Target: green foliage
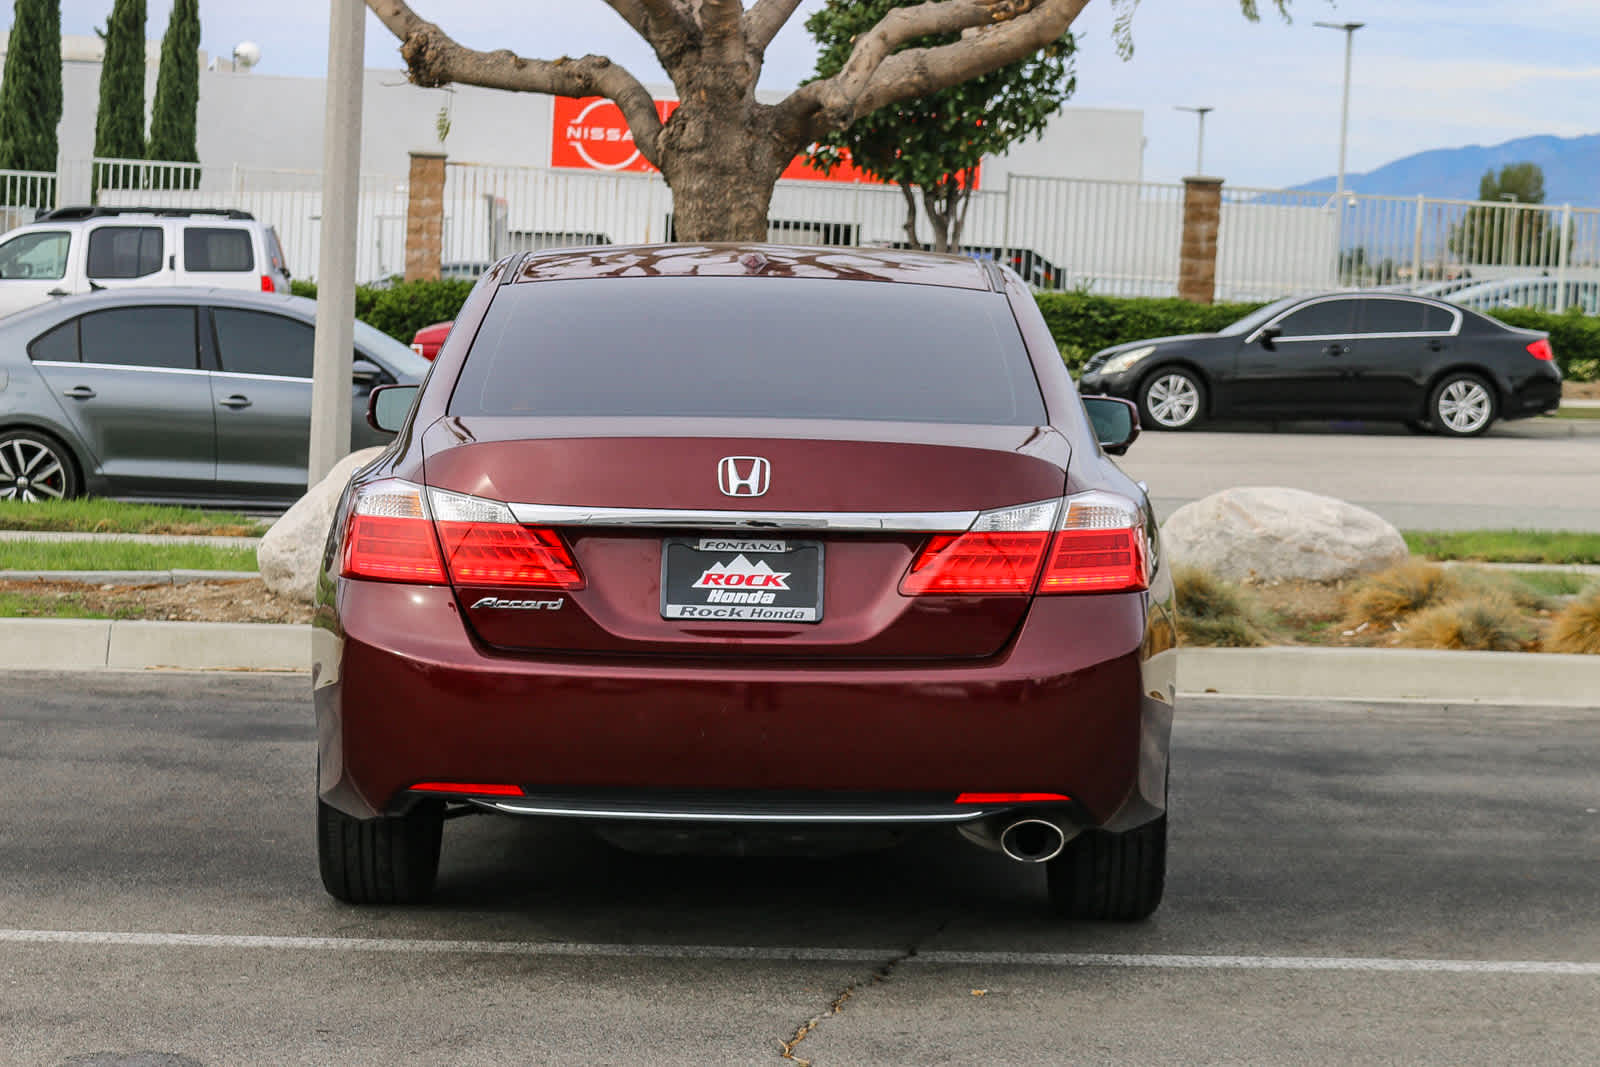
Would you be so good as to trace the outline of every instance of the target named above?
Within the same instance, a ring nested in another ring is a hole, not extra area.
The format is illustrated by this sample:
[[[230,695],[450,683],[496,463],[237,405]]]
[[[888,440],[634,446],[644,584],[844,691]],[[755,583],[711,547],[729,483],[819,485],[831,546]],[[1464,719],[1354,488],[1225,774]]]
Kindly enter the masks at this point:
[[[475,283],[473,279],[443,279],[435,281],[398,282],[389,288],[356,287],[355,314],[357,318],[401,341],[409,343],[417,330],[425,326],[454,319]],[[315,282],[295,280],[290,283],[293,295],[316,299],[317,289]]]
[[[1492,169],[1486,172],[1480,181],[1478,200],[1495,201],[1514,198],[1516,202],[1538,204],[1543,203],[1545,199],[1544,175],[1541,166],[1532,162],[1520,162],[1503,166],[1497,175]]]
[[[1467,530],[1463,531],[1405,531],[1403,535],[1411,552],[1433,559],[1513,563],[1566,564],[1600,564],[1600,533],[1573,531],[1509,530]]]
[[[115,0],[104,35],[105,53],[100,76],[94,155],[103,158],[144,159],[145,63],[145,38],[146,6],[144,0]]]
[[[1531,161],[1504,165],[1497,175],[1491,168],[1480,180],[1478,199],[1505,207],[1477,206],[1469,209],[1462,221],[1452,226],[1448,241],[1449,249],[1465,261],[1484,264],[1505,264],[1529,266],[1553,266],[1559,261],[1561,241],[1552,224],[1549,211],[1521,208],[1516,205],[1541,205],[1545,199],[1544,176],[1541,168]],[[1573,239],[1569,233],[1566,244],[1570,247]]]
[[[151,121],[148,155],[151,160],[174,162],[199,162],[196,144],[196,119],[198,100],[198,52],[200,37],[198,0],[175,0],[163,40],[160,66]],[[191,187],[198,182],[198,171],[183,170],[182,185]]]
[[[1217,331],[1261,305],[1237,303],[1198,304],[1175,298],[1156,299],[1099,296],[1080,291],[1036,293],[1038,304],[1070,370],[1076,370],[1089,355],[1111,345],[1148,338]],[[1549,332],[1558,365],[1572,380],[1593,380],[1600,375],[1600,317],[1584,315],[1575,308],[1560,315],[1529,309],[1497,309],[1490,314],[1509,325]]]
[[[812,153],[812,160],[826,171],[848,158],[862,170],[907,189],[918,186],[935,233],[935,249],[942,251],[959,245],[960,230],[976,175],[974,170],[985,156],[1000,154],[1017,141],[1040,133],[1074,91],[1076,84],[1071,66],[1076,42],[1070,31],[1027,58],[943,90],[885,106],[825,138]],[[857,37],[876,25],[895,8],[917,5],[921,0],[830,0],[805,23],[821,47],[815,77],[828,78],[839,72],[849,58]],[[912,39],[900,49],[938,47],[960,40],[957,34]],[[907,214],[908,239],[918,245],[914,208]]]
[[[0,169],[55,172],[57,160],[57,126],[61,117],[63,104],[60,17],[60,0],[16,0],[3,77],[0,81]]]

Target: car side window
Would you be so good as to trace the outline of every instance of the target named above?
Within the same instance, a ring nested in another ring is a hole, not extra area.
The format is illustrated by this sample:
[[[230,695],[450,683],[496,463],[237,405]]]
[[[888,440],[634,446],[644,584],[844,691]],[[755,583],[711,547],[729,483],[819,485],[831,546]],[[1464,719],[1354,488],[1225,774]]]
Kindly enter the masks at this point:
[[[255,268],[251,236],[249,230],[238,228],[206,227],[186,227],[184,231],[184,267],[189,272],[252,272]]]
[[[105,226],[93,230],[89,236],[87,252],[87,275],[92,278],[109,279],[127,279],[144,277],[159,271],[162,266],[164,231],[160,226]]]
[[[79,350],[78,319],[72,319],[57,326],[36,338],[28,346],[28,352],[31,359],[36,362],[79,362]]]
[[[1281,340],[1301,337],[1343,336],[1353,332],[1355,300],[1324,300],[1300,308],[1290,313],[1278,322]]]
[[[313,373],[314,355],[314,329],[299,320],[276,314],[218,307],[212,310],[218,347],[218,357],[223,372],[279,376],[310,379]]]
[[[194,307],[135,306],[85,314],[80,321],[82,362],[145,368],[198,369],[196,316]]]
[[[37,231],[19,235],[0,245],[0,279],[9,280],[24,279],[51,280],[64,278],[67,269],[70,233],[66,231]]]
[[[1358,330],[1362,334],[1401,334],[1427,332],[1430,328],[1428,322],[1430,306],[1416,301],[1392,299],[1369,299],[1361,301]]]

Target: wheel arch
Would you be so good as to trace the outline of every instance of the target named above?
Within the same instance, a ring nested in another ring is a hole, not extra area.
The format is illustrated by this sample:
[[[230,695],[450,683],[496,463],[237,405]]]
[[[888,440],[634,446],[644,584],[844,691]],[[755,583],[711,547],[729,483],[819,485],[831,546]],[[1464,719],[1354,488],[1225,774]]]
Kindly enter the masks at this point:
[[[1443,367],[1430,375],[1422,391],[1422,411],[1425,417],[1431,415],[1430,409],[1433,395],[1440,383],[1452,374],[1469,374],[1489,384],[1495,393],[1496,415],[1504,408],[1508,393],[1506,385],[1494,371],[1480,363],[1458,361]]]
[[[47,420],[23,413],[15,413],[0,417],[0,435],[17,431],[28,431],[48,438],[60,446],[74,469],[80,495],[87,494],[89,477],[96,468],[85,462],[85,451],[72,433],[62,427]]]

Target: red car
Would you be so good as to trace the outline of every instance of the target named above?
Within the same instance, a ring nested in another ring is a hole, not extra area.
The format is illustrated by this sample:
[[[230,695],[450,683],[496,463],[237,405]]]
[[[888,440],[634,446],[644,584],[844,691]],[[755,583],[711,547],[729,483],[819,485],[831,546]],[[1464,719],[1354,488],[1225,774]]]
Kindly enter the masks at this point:
[[[417,331],[410,346],[417,354],[430,361],[436,358],[453,325],[453,320],[425,326]]]
[[[1175,688],[1174,598],[1145,493],[1109,460],[1138,435],[1137,414],[1126,400],[1079,398],[1031,294],[1015,274],[992,263],[926,253],[758,246],[635,246],[519,255],[500,263],[473,290],[425,385],[375,389],[368,417],[400,433],[391,449],[352,479],[330,533],[315,629],[320,875],[333,896],[352,903],[421,902],[435,883],[444,820],[469,811],[582,821],[625,847],[824,848],[944,826],[1021,861],[1047,864],[1050,900],[1063,916],[1139,920],[1157,908],[1164,882],[1168,745]]]

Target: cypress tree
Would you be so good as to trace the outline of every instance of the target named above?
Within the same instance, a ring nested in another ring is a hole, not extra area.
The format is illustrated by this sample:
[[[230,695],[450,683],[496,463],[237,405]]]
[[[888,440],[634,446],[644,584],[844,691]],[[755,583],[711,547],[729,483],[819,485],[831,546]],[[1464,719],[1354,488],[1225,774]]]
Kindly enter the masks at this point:
[[[196,139],[199,71],[198,54],[200,31],[198,0],[175,0],[164,37],[150,129],[148,158],[155,161],[198,162]],[[185,172],[185,187],[193,183],[186,179],[198,176],[193,172]]]
[[[105,52],[100,75],[94,155],[103,158],[144,159],[145,69],[145,34],[146,12],[145,0],[115,0],[104,34]]]
[[[57,129],[62,113],[62,69],[59,0],[16,0],[3,78],[0,82],[0,169],[55,172],[57,161]]]

